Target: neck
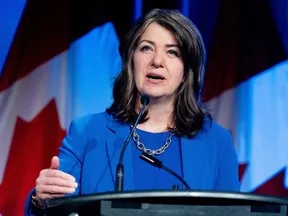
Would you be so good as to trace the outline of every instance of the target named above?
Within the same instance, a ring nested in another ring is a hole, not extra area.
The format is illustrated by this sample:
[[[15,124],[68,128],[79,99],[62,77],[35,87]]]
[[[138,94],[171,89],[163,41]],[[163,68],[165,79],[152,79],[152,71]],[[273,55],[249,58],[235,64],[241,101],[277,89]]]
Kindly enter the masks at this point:
[[[148,116],[148,120],[145,122],[138,125],[137,128],[139,128],[146,131],[158,133],[156,132],[162,132],[167,131],[169,126],[171,126],[171,119],[173,112],[173,100],[155,99],[152,98],[149,104],[148,109],[149,109]]]

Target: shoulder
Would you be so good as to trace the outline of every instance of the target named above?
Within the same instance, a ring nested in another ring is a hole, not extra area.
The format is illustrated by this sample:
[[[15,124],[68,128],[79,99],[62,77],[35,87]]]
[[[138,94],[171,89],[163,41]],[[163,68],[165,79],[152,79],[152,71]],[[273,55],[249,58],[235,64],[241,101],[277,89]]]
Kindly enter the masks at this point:
[[[74,123],[76,123],[80,125],[81,126],[86,126],[92,124],[92,125],[97,123],[98,122],[104,122],[109,120],[110,116],[107,112],[102,112],[98,113],[94,113],[82,116],[77,118],[71,121]]]
[[[200,134],[206,136],[219,140],[228,139],[232,137],[232,135],[230,131],[222,126],[214,120],[213,119],[211,120],[205,120],[203,126],[202,130]]]
[[[83,132],[83,134],[89,134],[93,135],[93,137],[97,135],[98,134],[105,133],[109,131],[113,131],[114,132],[125,126],[125,123],[117,119],[112,115],[105,111],[105,112],[91,114],[80,117],[77,118],[72,121],[70,125],[70,128],[76,128],[77,133],[78,132]]]
[[[232,133],[227,129],[222,126],[214,120],[210,120],[205,120],[201,131],[195,138],[195,139],[203,142],[214,149],[219,149],[216,151],[224,151],[228,149],[234,148]]]
[[[99,113],[94,113],[86,115],[76,118],[70,122],[70,130],[74,128],[78,132],[88,133],[93,131],[94,133],[98,130],[102,130],[109,121],[113,120],[113,117],[106,112],[103,112]]]

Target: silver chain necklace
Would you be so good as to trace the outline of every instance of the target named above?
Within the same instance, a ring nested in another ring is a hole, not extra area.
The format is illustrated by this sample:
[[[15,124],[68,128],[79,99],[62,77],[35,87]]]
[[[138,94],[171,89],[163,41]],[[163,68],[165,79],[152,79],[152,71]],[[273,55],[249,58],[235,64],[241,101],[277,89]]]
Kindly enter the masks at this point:
[[[136,144],[137,148],[141,151],[145,152],[146,154],[154,156],[155,155],[159,155],[163,153],[169,146],[170,145],[172,140],[172,136],[174,135],[174,132],[170,132],[170,134],[168,138],[166,140],[163,146],[156,150],[151,149],[147,148],[146,147],[141,141],[140,143],[140,138],[136,131],[136,129],[133,134],[133,139]],[[132,127],[133,127],[133,125],[129,125]]]

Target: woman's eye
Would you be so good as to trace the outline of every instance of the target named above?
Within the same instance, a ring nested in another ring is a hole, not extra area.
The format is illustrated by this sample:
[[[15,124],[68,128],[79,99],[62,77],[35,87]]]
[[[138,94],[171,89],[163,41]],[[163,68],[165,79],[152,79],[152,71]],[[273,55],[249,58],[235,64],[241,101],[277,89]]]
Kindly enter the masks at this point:
[[[180,56],[178,52],[175,50],[168,50],[168,52],[169,54],[174,55],[178,57]]]
[[[153,49],[149,46],[144,46],[142,47],[141,47],[140,51],[148,51]]]

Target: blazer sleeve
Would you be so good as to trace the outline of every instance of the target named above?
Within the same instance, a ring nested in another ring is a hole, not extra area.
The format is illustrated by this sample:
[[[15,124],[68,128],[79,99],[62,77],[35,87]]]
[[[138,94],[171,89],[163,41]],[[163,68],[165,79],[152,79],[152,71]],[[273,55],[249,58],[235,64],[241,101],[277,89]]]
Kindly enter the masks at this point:
[[[240,190],[240,186],[238,170],[238,163],[237,156],[232,139],[232,136],[226,129],[221,140],[220,141],[219,155],[218,166],[218,172],[216,184],[216,190],[220,191],[235,192],[239,192]]]
[[[60,167],[59,169],[64,172],[68,173],[74,176],[78,184],[77,188],[73,194],[69,194],[66,196],[76,195],[81,193],[81,180],[82,166],[85,153],[86,149],[86,140],[84,132],[85,130],[85,123],[78,120],[73,120],[70,124],[68,132],[62,141],[59,153]],[[25,210],[25,216],[42,215],[34,211],[31,205],[31,198],[34,188],[33,188],[29,194],[26,200],[25,207],[24,212]]]

